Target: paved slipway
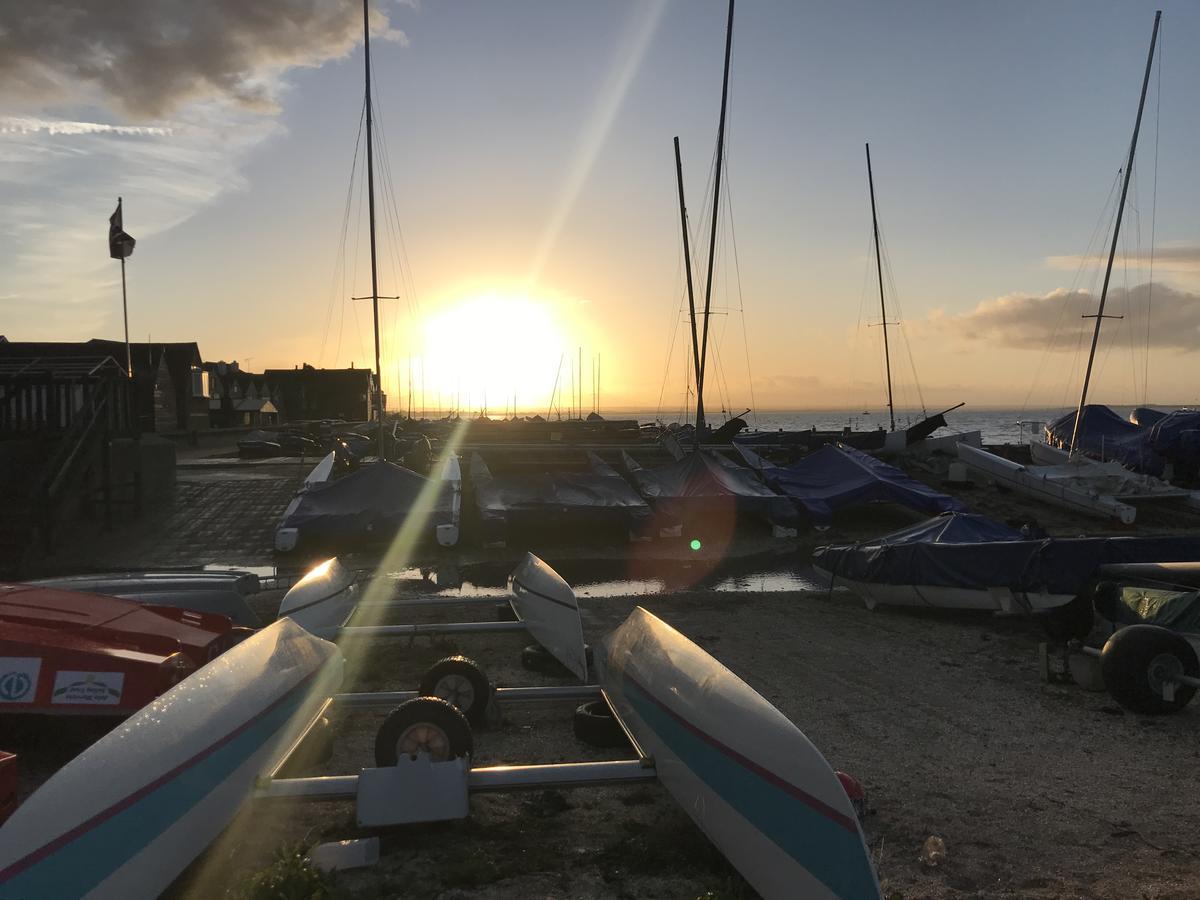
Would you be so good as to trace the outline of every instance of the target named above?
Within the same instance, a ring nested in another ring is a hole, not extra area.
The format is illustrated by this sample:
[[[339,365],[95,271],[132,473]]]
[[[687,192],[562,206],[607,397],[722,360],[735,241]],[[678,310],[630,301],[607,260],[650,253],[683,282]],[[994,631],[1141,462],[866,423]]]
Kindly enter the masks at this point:
[[[854,773],[866,784],[874,810],[865,825],[886,893],[890,898],[1009,897],[1193,898],[1200,894],[1200,864],[1192,839],[1200,830],[1200,706],[1166,719],[1125,714],[1103,694],[1041,682],[1037,664],[1038,627],[1031,622],[974,615],[939,615],[867,609],[843,592],[740,595],[707,591],[645,597],[584,599],[586,635],[593,639],[617,623],[639,602],[708,649],[795,721],[836,767]],[[529,898],[749,897],[754,894],[659,788],[645,786],[478,797],[469,821],[395,829],[383,835],[383,859],[375,869],[343,874],[337,882],[353,896]],[[172,890],[176,897],[216,897],[268,863],[276,846],[356,837],[351,804],[301,807],[253,806]],[[500,685],[550,682],[519,667],[520,635],[462,636],[453,643],[393,642],[347,648],[348,658],[367,661],[350,674],[358,690],[409,687],[433,660],[457,651],[475,657]],[[479,764],[596,759],[620,753],[583,747],[570,734],[570,704],[510,707],[502,722],[476,736]],[[337,722],[340,737],[334,758],[320,772],[352,772],[369,761],[377,716],[358,712]],[[944,838],[948,857],[938,868],[923,868],[917,856],[929,835]]]

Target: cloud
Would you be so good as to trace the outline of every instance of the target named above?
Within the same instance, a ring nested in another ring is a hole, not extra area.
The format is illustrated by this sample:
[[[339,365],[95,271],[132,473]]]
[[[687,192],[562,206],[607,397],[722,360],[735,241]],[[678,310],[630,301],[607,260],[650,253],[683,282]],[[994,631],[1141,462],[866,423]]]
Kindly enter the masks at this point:
[[[924,324],[937,331],[967,340],[1020,349],[1075,351],[1081,335],[1090,334],[1095,322],[1082,316],[1096,314],[1099,299],[1088,291],[1059,289],[1044,295],[1014,294],[983,301],[970,313],[951,315],[938,310],[928,317]],[[1119,345],[1141,347],[1146,345],[1146,318],[1149,311],[1149,343],[1152,348],[1191,350],[1200,347],[1200,295],[1165,285],[1141,284],[1127,291],[1123,288],[1110,288],[1105,315],[1124,316],[1122,320],[1106,323],[1102,339]]]
[[[42,132],[53,135],[115,134],[129,136],[169,135],[173,132],[169,127],[149,126],[126,126],[101,123],[60,120],[53,120],[25,117],[0,117],[0,134],[19,134],[24,135]]]
[[[1200,244],[1172,243],[1156,247],[1153,254],[1154,269],[1158,271],[1193,274],[1200,273]],[[1107,251],[1100,251],[1086,256],[1078,255],[1052,256],[1046,259],[1046,264],[1051,268],[1074,271],[1084,265],[1105,264],[1107,260]],[[1125,266],[1135,266],[1145,270],[1150,264],[1150,253],[1148,249],[1140,256],[1117,255],[1114,260],[1114,266],[1119,270]]]
[[[760,391],[779,392],[811,391],[822,387],[822,380],[819,376],[788,374],[775,374],[756,380],[756,389]]]
[[[312,67],[348,54],[362,36],[361,9],[357,3],[328,0],[123,0],[106,4],[94,0],[0,0],[0,100],[10,107],[64,102],[96,104],[140,121],[168,115],[191,101],[221,99],[262,112],[276,109],[281,73],[296,66]],[[405,33],[392,27],[385,11],[372,9],[371,34],[406,45]]]

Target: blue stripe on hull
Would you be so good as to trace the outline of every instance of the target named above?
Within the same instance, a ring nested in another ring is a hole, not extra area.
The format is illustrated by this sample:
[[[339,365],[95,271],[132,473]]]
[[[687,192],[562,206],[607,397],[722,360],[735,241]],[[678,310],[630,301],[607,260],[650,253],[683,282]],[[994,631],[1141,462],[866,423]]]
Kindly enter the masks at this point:
[[[301,688],[254,721],[253,725],[194,765],[88,831],[0,885],[0,900],[59,900],[72,897],[81,897],[99,885],[206,797],[248,760],[282,728],[305,700],[309,686],[306,681]]]
[[[879,897],[878,885],[858,831],[845,828],[747,768],[695,733],[661,707],[635,683],[625,678],[626,696],[635,711],[684,765],[745,819],[839,897],[848,900]]]

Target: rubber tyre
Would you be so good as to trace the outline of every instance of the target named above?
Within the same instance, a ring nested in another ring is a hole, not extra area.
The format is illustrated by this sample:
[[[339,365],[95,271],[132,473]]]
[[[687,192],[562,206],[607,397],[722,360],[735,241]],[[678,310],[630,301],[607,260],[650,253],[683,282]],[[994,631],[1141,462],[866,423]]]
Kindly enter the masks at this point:
[[[441,659],[427,670],[418,685],[418,694],[427,697],[437,697],[446,701],[461,711],[469,723],[476,726],[484,721],[487,708],[493,693],[493,688],[482,669],[472,660],[464,656],[458,655]]]
[[[572,675],[551,653],[539,644],[531,644],[524,648],[521,655],[522,667],[530,671],[559,676]],[[589,670],[593,664],[592,646],[585,644],[585,657]]]
[[[628,747],[629,742],[628,738],[605,699],[598,699],[580,705],[576,710],[573,717],[573,730],[577,739],[594,747],[603,748]]]
[[[411,742],[406,752],[427,751],[434,762],[470,756],[473,751],[473,737],[469,723],[458,709],[446,701],[435,697],[418,697],[402,704],[390,713],[379,728],[375,742],[375,764],[379,767],[395,766],[402,752],[401,741]]]
[[[1160,626],[1141,624],[1126,627],[1116,632],[1106,643],[1100,657],[1101,672],[1106,689],[1120,705],[1136,713],[1156,715],[1174,713],[1186,706],[1197,692],[1195,687],[1179,685],[1173,701],[1164,700],[1156,685],[1172,671],[1200,678],[1200,661],[1189,642],[1180,635]]]

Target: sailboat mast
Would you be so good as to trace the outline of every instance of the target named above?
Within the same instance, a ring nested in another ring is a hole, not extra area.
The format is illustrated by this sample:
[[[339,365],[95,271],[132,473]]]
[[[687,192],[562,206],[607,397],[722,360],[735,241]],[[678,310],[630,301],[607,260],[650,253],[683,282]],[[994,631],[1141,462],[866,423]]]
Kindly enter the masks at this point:
[[[871,205],[879,291],[887,383],[890,430],[895,432],[895,422],[893,398],[893,389],[890,365],[890,352],[887,329],[888,325],[882,276],[881,255],[874,188],[869,143],[866,143],[866,154]]]
[[[373,177],[373,141],[372,137],[373,121],[372,111],[368,0],[363,0],[364,59],[365,81],[366,156],[367,162],[369,230],[375,361],[376,384],[373,405],[377,420],[377,455],[383,459],[383,432],[382,383],[379,318],[379,302],[377,272],[375,216]]]
[[[694,370],[698,379],[701,365],[700,359],[699,344],[696,323],[696,312],[694,298],[689,235],[684,192],[679,139],[677,135],[674,139],[674,145],[683,245],[684,259],[691,330]]]
[[[1156,11],[1137,113],[1124,174],[1123,184],[1115,221],[1098,310],[1084,379],[1069,449],[1071,456],[1075,453],[1081,422],[1103,319],[1107,295],[1127,193],[1129,186],[1152,65],[1162,11]]]
[[[727,31],[724,60],[722,91],[715,168],[715,178],[710,238],[700,359],[697,378],[696,442],[698,446],[705,427],[703,400],[703,391],[706,363],[712,282],[715,257],[715,244],[717,231],[724,149],[724,141],[734,13],[734,0],[729,1]]]

